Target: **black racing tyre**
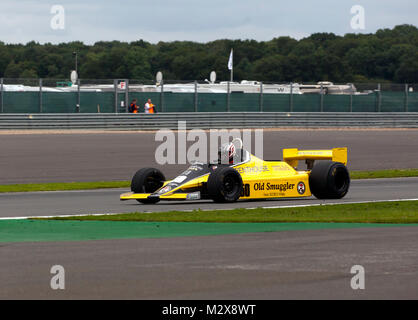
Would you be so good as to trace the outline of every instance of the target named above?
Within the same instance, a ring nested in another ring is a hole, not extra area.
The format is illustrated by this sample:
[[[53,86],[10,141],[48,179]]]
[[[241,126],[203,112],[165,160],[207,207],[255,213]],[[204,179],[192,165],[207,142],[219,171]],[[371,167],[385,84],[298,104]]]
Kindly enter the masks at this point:
[[[207,190],[210,198],[217,202],[225,203],[226,202],[234,202],[238,200],[240,196],[243,185],[242,179],[240,174],[234,169],[230,167],[220,167],[210,174],[207,184]]]
[[[311,193],[318,199],[341,199],[347,194],[350,184],[350,178],[349,173],[345,165],[339,162],[327,161],[317,161],[314,166],[310,174],[309,181]]]
[[[160,170],[153,168],[144,168],[137,171],[133,178],[132,177],[131,188],[132,192],[137,193],[152,193],[162,187],[166,179],[164,175]],[[160,200],[157,198],[153,199],[137,199],[138,202],[150,204],[151,203],[156,203]]]

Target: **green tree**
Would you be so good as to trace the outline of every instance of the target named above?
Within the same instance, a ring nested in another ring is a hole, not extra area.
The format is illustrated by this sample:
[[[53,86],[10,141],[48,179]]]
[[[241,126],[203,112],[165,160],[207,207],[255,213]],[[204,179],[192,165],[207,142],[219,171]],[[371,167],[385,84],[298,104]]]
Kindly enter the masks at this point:
[[[218,80],[229,80],[230,74],[227,65],[231,48],[234,48],[234,79],[241,80],[315,82],[321,80],[328,80],[336,82],[360,81],[415,81],[416,67],[415,58],[418,51],[418,28],[412,25],[400,25],[390,29],[381,29],[373,34],[349,34],[338,36],[332,33],[315,33],[299,41],[289,37],[278,37],[268,41],[222,39],[205,43],[186,41],[162,42],[154,44],[141,40],[128,43],[117,41],[99,41],[92,45],[87,45],[79,41],[56,44],[47,43],[42,45],[33,41],[26,44],[5,44],[0,41],[0,77],[16,78],[22,76],[36,75],[43,78],[69,78],[70,73],[75,67],[75,58],[72,52],[77,52],[79,75],[81,79],[116,78],[146,79],[153,80],[157,71],[163,71],[165,80],[202,80],[209,77],[209,73],[213,70],[217,72]]]
[[[243,58],[234,69],[235,76],[234,77],[238,80],[249,80],[253,79],[253,66],[248,59],[249,58]]]
[[[106,72],[107,72],[103,63],[103,62],[105,58],[105,52],[96,53],[92,52],[90,52],[86,55],[85,60],[85,62],[81,65],[81,69],[80,71],[83,76],[83,78],[92,79],[105,79],[106,77]]]
[[[38,76],[35,70],[31,69],[25,69],[19,76],[19,78],[26,79],[37,79],[38,77]]]
[[[409,56],[404,56],[400,65],[398,69],[396,70],[395,75],[395,80],[400,83],[418,83],[418,52],[415,52],[415,53]]]
[[[284,73],[285,57],[281,55],[276,55],[272,56],[266,57],[256,61],[254,67],[254,72],[257,79],[262,79],[268,81],[279,82],[284,81],[285,77]]]
[[[4,73],[4,77],[7,78],[18,78],[23,71],[23,67],[21,63],[15,63],[15,61],[13,59],[8,65]]]
[[[123,56],[123,64],[126,68],[127,72],[126,73],[128,78],[135,79],[141,79],[141,80],[154,78],[151,72],[151,67],[147,53],[147,50],[140,46],[134,46]]]

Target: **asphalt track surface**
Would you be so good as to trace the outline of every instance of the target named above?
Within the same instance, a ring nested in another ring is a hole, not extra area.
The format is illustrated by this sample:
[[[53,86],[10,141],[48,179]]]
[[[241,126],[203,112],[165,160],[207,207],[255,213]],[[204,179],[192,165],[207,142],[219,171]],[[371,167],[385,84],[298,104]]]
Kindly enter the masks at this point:
[[[153,239],[102,240],[75,242],[0,243],[0,299],[278,299],[418,299],[418,257],[417,226],[405,227],[337,229],[290,231],[213,236]],[[116,180],[128,180],[139,167],[154,166],[154,151],[158,144],[154,140],[154,133],[90,133],[86,134],[28,135],[0,135],[0,184],[47,182]],[[349,169],[354,170],[367,170],[417,167],[418,149],[418,130],[297,130],[266,131],[264,137],[264,154],[267,159],[280,159],[282,147],[323,148],[347,146],[349,150]],[[146,206],[131,202],[119,202],[118,197],[122,190],[98,190],[65,192],[0,194],[0,217],[36,216],[92,213],[180,210],[227,208],[210,202],[168,203]],[[418,198],[418,178],[353,181],[349,194],[341,202]],[[321,203],[313,197],[309,199],[239,202],[228,207],[254,207]],[[51,265],[64,265],[66,272],[66,289],[61,291],[50,290]],[[363,265],[366,273],[366,290],[352,290],[350,286],[350,270],[353,265]],[[163,170],[168,178],[177,174],[184,166],[165,166]]]
[[[156,239],[105,240],[80,242],[0,243],[0,299],[209,299],[418,299],[418,256],[417,227],[391,227],[387,228],[374,228],[291,231],[230,235]],[[65,268],[65,290],[54,291],[50,287],[51,267],[58,264]],[[352,276],[350,272],[353,265],[362,265],[365,270],[365,290],[352,290],[350,284]]]
[[[9,217],[44,216],[84,214],[142,212],[170,211],[175,210],[218,209],[285,206],[294,205],[305,205],[323,203],[337,203],[382,200],[413,199],[418,198],[418,178],[413,177],[409,178],[378,179],[364,180],[352,180],[349,192],[346,197],[341,200],[319,200],[314,197],[294,199],[284,199],[261,201],[241,201],[230,204],[217,204],[211,201],[194,201],[180,202],[165,201],[152,205],[144,205],[134,201],[119,201],[119,195],[127,190],[122,189],[100,190],[45,192],[17,193],[8,193],[0,194],[0,218]]]
[[[165,174],[167,178],[172,178],[180,173],[187,165],[171,165],[159,166],[155,164],[155,150],[161,142],[155,142],[155,132],[97,133],[43,134],[4,134],[0,133],[0,184],[88,181],[129,180],[137,170],[143,167],[156,167],[161,169]],[[282,159],[282,148],[318,149],[316,148],[348,147],[349,151],[348,155],[349,159],[348,166],[350,170],[368,170],[406,168],[418,168],[418,130],[414,129],[348,130],[264,130],[264,159]]]
[[[0,244],[0,299],[247,299],[251,300],[266,299],[418,299],[418,257],[417,226],[403,227],[359,228],[289,231],[209,236],[151,239],[100,240],[71,242],[29,242]],[[85,212],[100,211],[111,203],[117,211],[156,210],[207,208],[216,207],[212,202],[204,202],[147,206],[117,201],[119,190],[17,194],[4,194],[0,196],[2,216],[19,215],[26,212],[34,215],[80,213],[79,207]],[[350,192],[342,202],[416,197],[418,178],[366,180],[353,181]],[[253,202],[237,202],[234,207],[276,206],[280,205],[318,203],[314,198],[302,200],[288,200]],[[63,265],[66,273],[66,289],[61,291],[50,289],[51,271],[53,265]],[[360,265],[365,268],[366,290],[353,290],[350,285],[353,276],[350,272],[353,265]]]

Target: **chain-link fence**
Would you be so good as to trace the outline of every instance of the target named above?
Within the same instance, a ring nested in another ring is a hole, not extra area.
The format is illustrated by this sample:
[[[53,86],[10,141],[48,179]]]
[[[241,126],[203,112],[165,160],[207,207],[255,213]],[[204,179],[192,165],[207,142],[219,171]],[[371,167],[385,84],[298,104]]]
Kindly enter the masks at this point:
[[[252,81],[211,83],[207,81],[163,81],[159,83],[152,81],[117,79],[92,80],[82,79],[74,83],[65,79],[2,79],[0,81],[0,113],[129,113],[129,105],[134,98],[140,108],[139,112],[144,112],[144,106],[147,100],[151,99],[158,112],[335,112],[418,112],[418,85],[414,84],[361,83],[355,84],[335,84],[326,82],[302,84],[292,83],[266,83]]]

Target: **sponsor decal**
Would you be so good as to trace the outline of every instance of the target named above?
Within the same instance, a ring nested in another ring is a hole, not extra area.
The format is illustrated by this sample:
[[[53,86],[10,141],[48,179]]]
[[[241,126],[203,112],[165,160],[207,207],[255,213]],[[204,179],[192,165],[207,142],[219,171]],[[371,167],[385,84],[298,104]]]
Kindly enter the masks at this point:
[[[301,151],[300,150],[299,155],[322,155],[325,153],[322,151]]]
[[[268,193],[265,193],[264,196],[267,197],[282,197],[286,196],[286,194],[282,192],[272,192]]]
[[[288,165],[282,164],[277,164],[279,165],[275,165],[271,166],[273,171],[292,171],[292,170]]]
[[[186,199],[187,200],[200,200],[201,198],[201,196],[200,191],[198,191],[196,192],[187,194]]]
[[[257,166],[252,167],[242,167],[234,168],[240,173],[259,173],[269,171],[269,168],[266,166]]]
[[[173,189],[173,187],[169,185],[168,185],[164,187],[157,193],[162,194],[166,193]]]
[[[299,182],[297,186],[297,190],[299,194],[303,195],[305,192],[306,188],[304,183],[303,182]]]
[[[295,185],[288,182],[280,184],[277,184],[268,182],[266,183],[255,183],[254,186],[254,190],[257,191],[261,190],[262,191],[269,191],[273,190],[274,191],[278,191],[285,192],[285,191],[294,189]]]
[[[183,175],[181,176],[179,176],[175,178],[172,182],[175,183],[181,183],[188,178],[186,177],[188,176]]]

